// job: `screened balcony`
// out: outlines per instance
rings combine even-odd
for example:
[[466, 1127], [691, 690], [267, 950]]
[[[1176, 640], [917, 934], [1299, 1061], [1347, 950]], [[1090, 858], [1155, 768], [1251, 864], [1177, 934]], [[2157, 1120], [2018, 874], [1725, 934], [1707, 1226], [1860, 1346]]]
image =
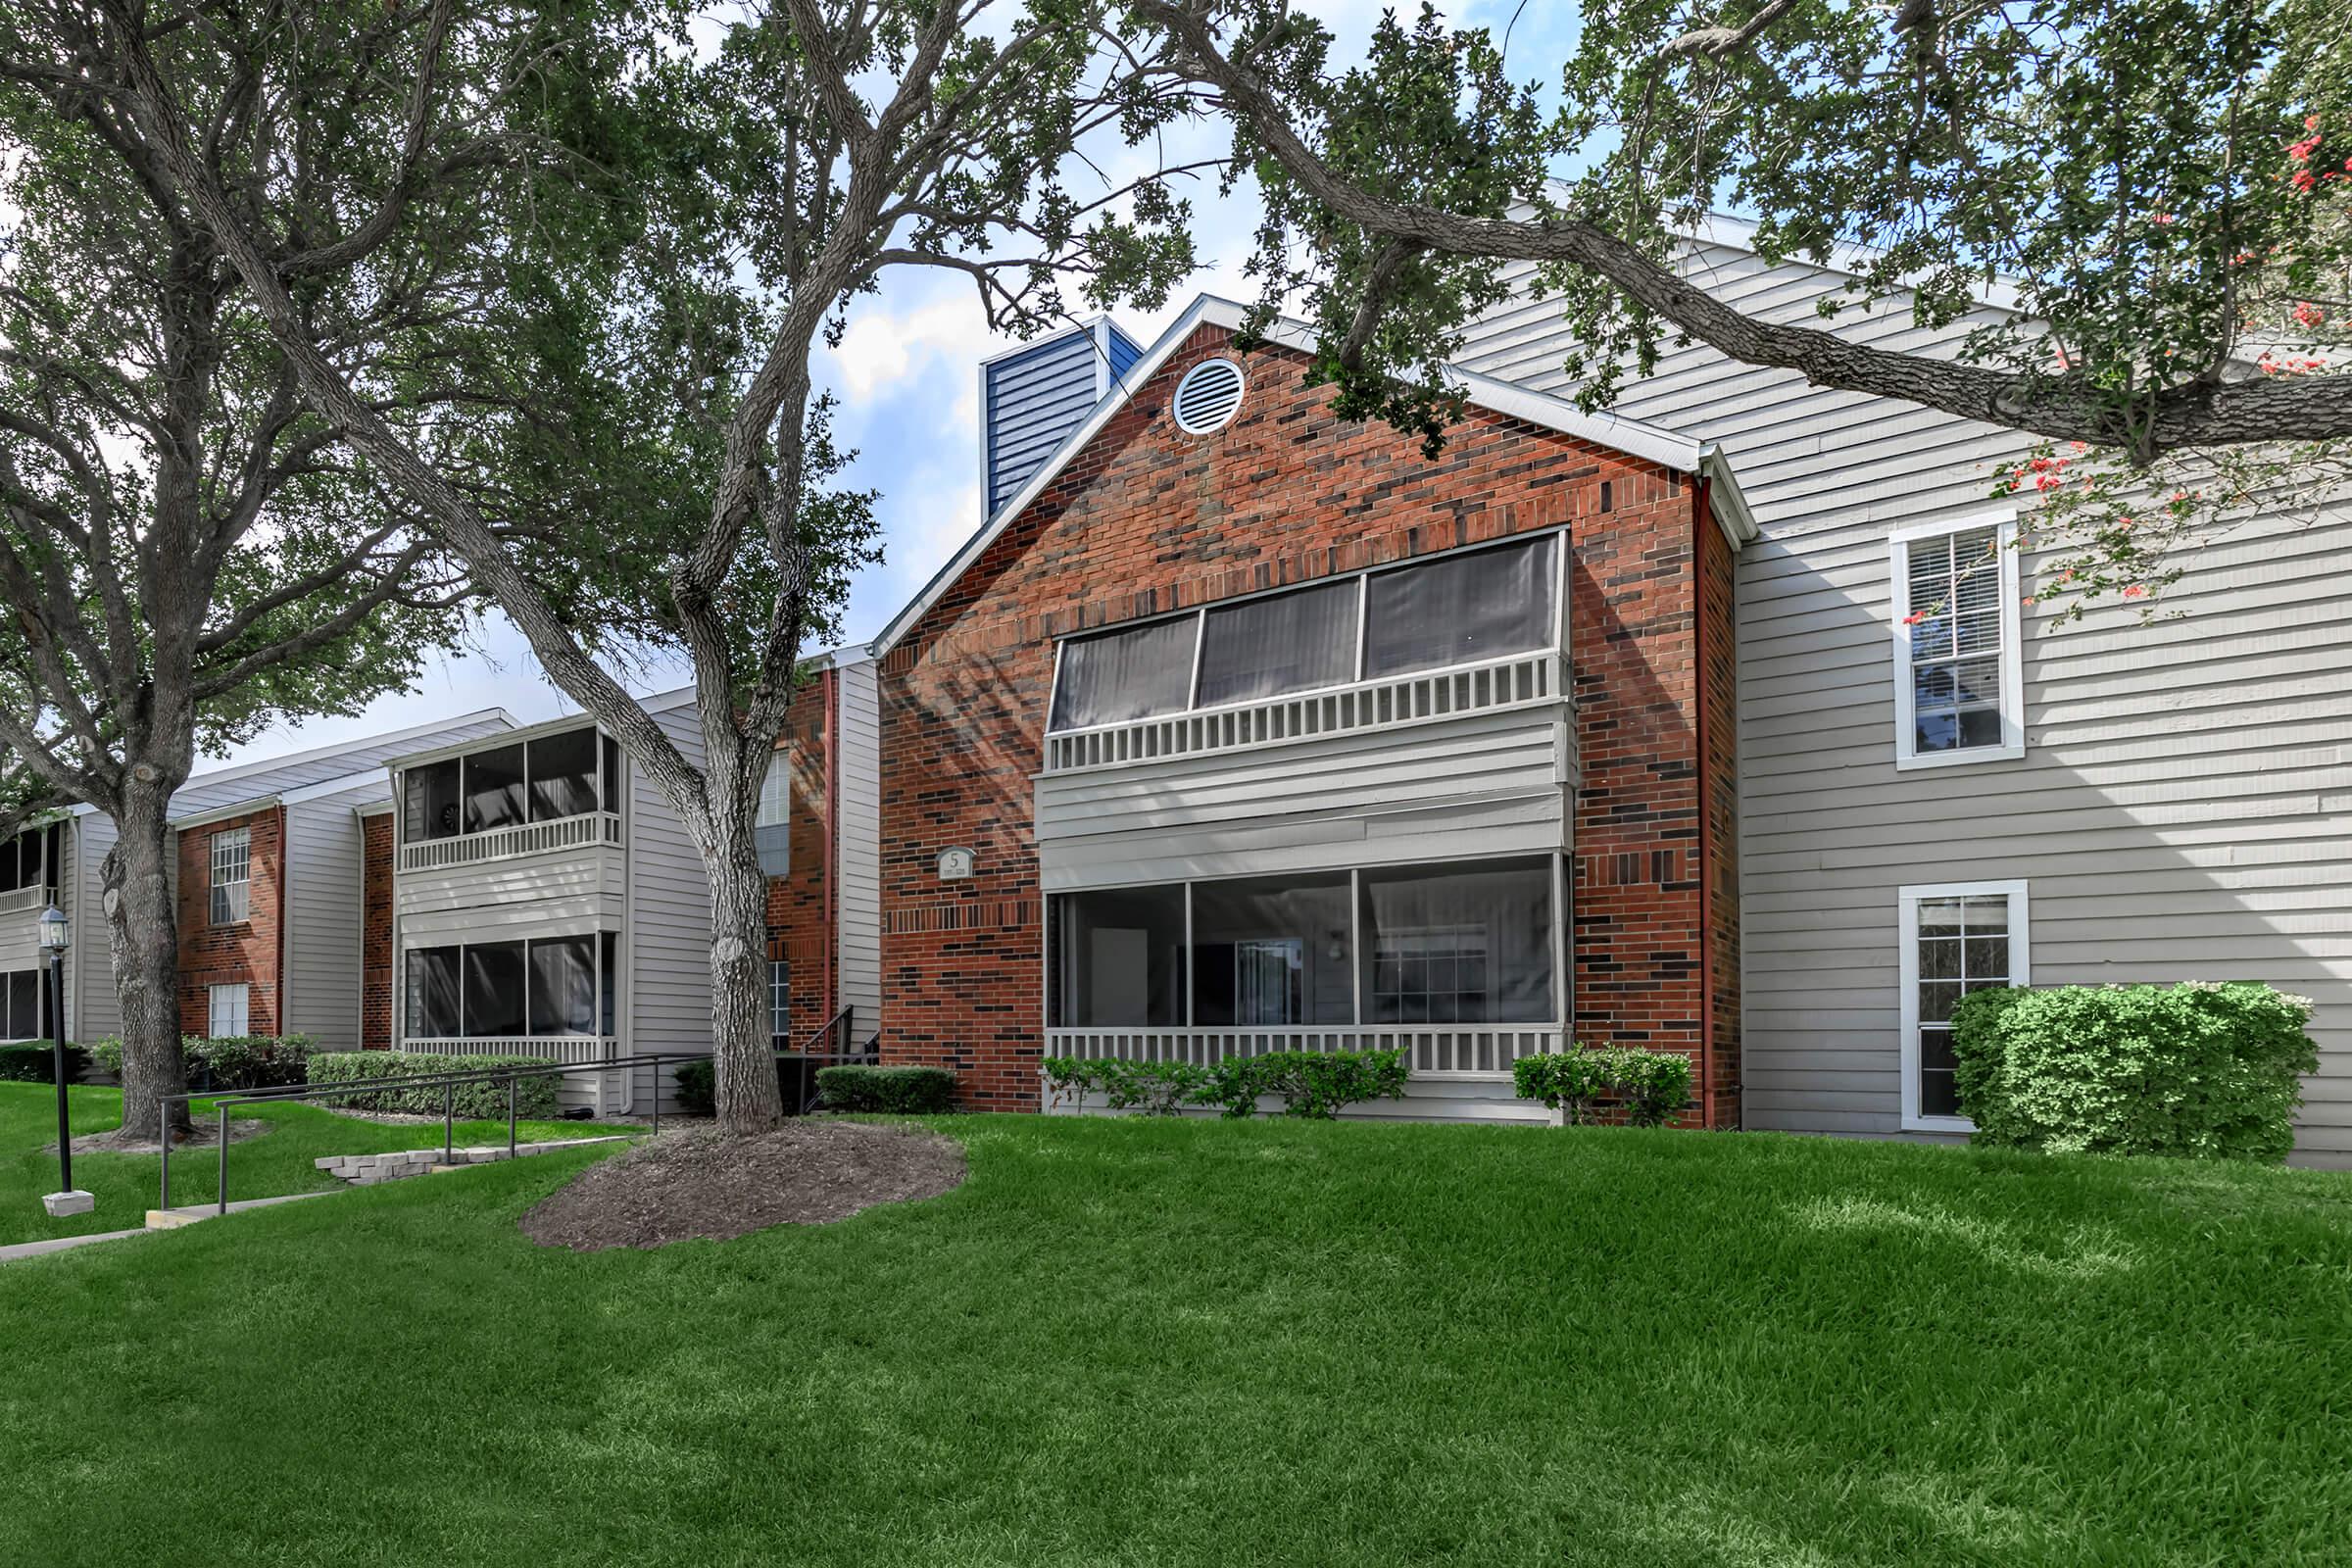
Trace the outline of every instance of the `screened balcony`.
[[590, 725], [514, 740], [464, 754], [412, 762], [400, 769], [400, 868], [405, 871], [440, 869], [622, 842], [620, 757], [616, 743]]
[[1340, 871], [1380, 862], [1555, 853], [1568, 847], [1578, 758], [1567, 637], [1565, 535], [1551, 532], [1463, 549], [1064, 640], [1058, 645], [1042, 769], [1034, 778], [1035, 835], [1046, 891], [1285, 872]]
[[1519, 1057], [1563, 1048], [1567, 1030], [1564, 866], [1557, 855], [1098, 889], [1055, 896], [1049, 912], [1049, 1054], [1200, 1064], [1277, 1051], [1402, 1050], [1417, 1077], [1502, 1078]]
[[[63, 823], [49, 823], [0, 840], [0, 971], [31, 971], [44, 961], [38, 946], [37, 922], [42, 911], [63, 902], [60, 887], [67, 829]], [[8, 1039], [42, 1038], [38, 1034], [0, 1035]]]
[[[610, 1060], [619, 1055], [617, 933], [608, 930], [526, 940], [494, 940], [411, 948], [403, 954], [400, 1045], [405, 1051], [455, 1056], [513, 1054], [545, 1057], [567, 1065]], [[561, 1079], [565, 1105], [585, 1105], [602, 1113], [629, 1108], [628, 1072]]]

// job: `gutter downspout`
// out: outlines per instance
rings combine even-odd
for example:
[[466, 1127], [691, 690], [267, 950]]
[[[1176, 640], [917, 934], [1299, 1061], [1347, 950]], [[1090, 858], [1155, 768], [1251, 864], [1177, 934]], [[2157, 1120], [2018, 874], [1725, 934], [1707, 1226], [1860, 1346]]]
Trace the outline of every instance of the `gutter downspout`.
[[838, 965], [839, 961], [838, 904], [840, 822], [840, 754], [841, 671], [836, 664], [825, 671], [826, 684], [823, 737], [825, 760], [824, 886], [822, 912], [824, 924], [824, 1017], [829, 1020], [838, 1009]]
[[1711, 749], [1704, 554], [1711, 480], [1694, 473], [1691, 519], [1694, 660], [1694, 711], [1696, 745], [1699, 963], [1700, 1101], [1702, 1129], [1715, 1130], [1713, 989], [1715, 976], [1712, 919]]
[[293, 1033], [289, 1026], [290, 997], [289, 962], [291, 920], [288, 906], [288, 890], [290, 874], [290, 841], [288, 808], [281, 799], [276, 808], [278, 841], [276, 876], [277, 917], [277, 940], [274, 1018], [277, 1036]]

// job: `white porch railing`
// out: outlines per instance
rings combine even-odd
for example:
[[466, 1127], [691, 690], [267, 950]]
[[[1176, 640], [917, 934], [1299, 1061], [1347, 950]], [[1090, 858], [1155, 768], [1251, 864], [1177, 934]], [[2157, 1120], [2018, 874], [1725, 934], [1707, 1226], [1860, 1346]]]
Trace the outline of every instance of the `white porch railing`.
[[20, 912], [39, 912], [57, 905], [58, 889], [51, 886], [36, 886], [0, 893], [0, 915], [8, 915]]
[[403, 845], [400, 865], [404, 872], [469, 865], [601, 844], [615, 845], [621, 843], [621, 819], [617, 813], [599, 811], [541, 821], [516, 824], [452, 837], [418, 841]]
[[1566, 1049], [1567, 1029], [1557, 1024], [1466, 1023], [1439, 1025], [1300, 1027], [1264, 1029], [1219, 1028], [1140, 1028], [1049, 1029], [1046, 1044], [1047, 1054], [1147, 1061], [1174, 1061], [1208, 1067], [1228, 1058], [1290, 1051], [1324, 1052], [1400, 1049], [1414, 1077], [1506, 1080], [1518, 1058]]
[[[564, 1036], [424, 1038], [403, 1039], [404, 1052], [453, 1056], [516, 1055], [543, 1057], [564, 1065], [582, 1065], [613, 1059], [621, 1054], [617, 1037]], [[597, 1114], [626, 1113], [633, 1105], [632, 1070], [619, 1068], [606, 1073], [567, 1075], [558, 1080], [563, 1103], [568, 1108], [584, 1105]]]
[[1044, 770], [1056, 772], [1229, 751], [1319, 737], [1399, 727], [1478, 712], [1565, 702], [1570, 694], [1566, 657], [1554, 649], [1491, 662], [1367, 681], [1329, 690], [1048, 735]]

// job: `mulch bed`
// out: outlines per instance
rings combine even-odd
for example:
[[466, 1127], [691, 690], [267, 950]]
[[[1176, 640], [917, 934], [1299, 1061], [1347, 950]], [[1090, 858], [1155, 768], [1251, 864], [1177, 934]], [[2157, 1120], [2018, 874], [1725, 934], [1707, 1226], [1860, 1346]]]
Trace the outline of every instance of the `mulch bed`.
[[[155, 1154], [161, 1152], [154, 1136], [130, 1136], [123, 1128], [74, 1137], [74, 1152]], [[207, 1114], [194, 1119], [191, 1135], [173, 1141], [174, 1152], [196, 1149], [219, 1149], [219, 1118]], [[232, 1118], [229, 1123], [229, 1142], [233, 1146], [271, 1132], [273, 1124], [266, 1118]], [[57, 1146], [49, 1143], [40, 1152], [53, 1155]]]
[[525, 1214], [519, 1225], [538, 1244], [584, 1251], [620, 1248], [654, 1248], [688, 1239], [729, 1240], [779, 1225], [832, 1223], [874, 1205], [936, 1197], [960, 1185], [966, 1173], [962, 1148], [952, 1140], [918, 1130], [848, 1121], [810, 1120], [753, 1137], [735, 1139], [710, 1128], [668, 1133], [591, 1167]]

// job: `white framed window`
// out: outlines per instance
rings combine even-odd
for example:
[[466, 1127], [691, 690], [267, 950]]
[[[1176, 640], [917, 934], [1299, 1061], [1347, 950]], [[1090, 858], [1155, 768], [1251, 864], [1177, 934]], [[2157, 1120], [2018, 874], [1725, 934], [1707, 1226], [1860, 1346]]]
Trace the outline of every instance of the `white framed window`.
[[1895, 762], [1905, 769], [2021, 759], [2025, 754], [2020, 574], [2014, 515], [2001, 514], [1901, 530], [1890, 537], [1891, 616], [1896, 707]]
[[772, 755], [761, 782], [756, 812], [755, 825], [759, 827], [774, 827], [786, 825], [789, 816], [790, 777], [789, 753], [779, 749]]
[[213, 984], [209, 989], [209, 1036], [216, 1039], [241, 1037], [250, 1033], [249, 987], [246, 983]]
[[1909, 886], [1898, 889], [1901, 992], [1901, 1124], [1905, 1130], [1969, 1132], [1974, 1124], [1960, 1112], [1954, 1090], [1950, 1020], [1952, 1005], [1967, 993], [1996, 987], [2022, 987], [2031, 984], [2028, 883], [2021, 880]]
[[768, 965], [768, 992], [771, 1021], [771, 1036], [788, 1040], [791, 1033], [790, 1004], [790, 967], [788, 959], [770, 958]]
[[250, 878], [250, 829], [241, 827], [215, 832], [210, 841], [210, 922], [215, 925], [242, 922], [248, 918]]

